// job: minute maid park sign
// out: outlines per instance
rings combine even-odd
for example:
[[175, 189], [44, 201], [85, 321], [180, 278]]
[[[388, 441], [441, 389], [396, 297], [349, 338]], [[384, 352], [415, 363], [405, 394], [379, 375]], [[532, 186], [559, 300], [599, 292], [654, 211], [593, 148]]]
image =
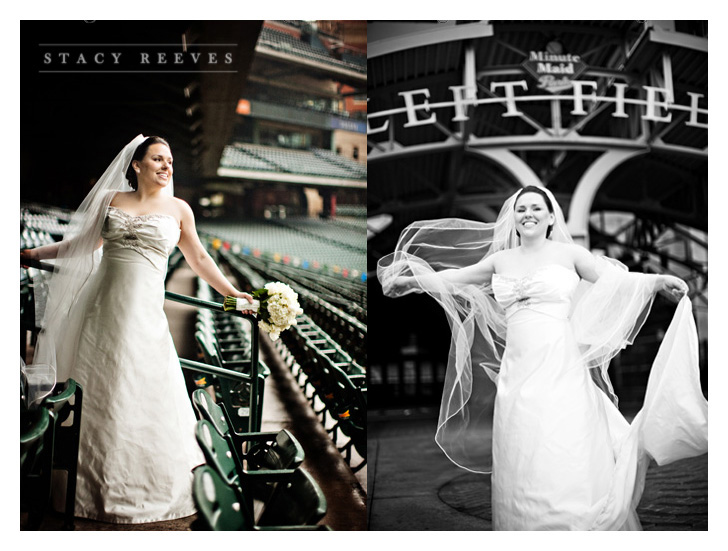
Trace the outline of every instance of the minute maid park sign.
[[527, 60], [522, 65], [538, 82], [537, 87], [553, 93], [568, 90], [571, 86], [571, 80], [576, 78], [582, 74], [586, 68], [586, 64], [582, 62], [580, 55], [566, 54], [557, 54], [540, 51], [531, 51]]

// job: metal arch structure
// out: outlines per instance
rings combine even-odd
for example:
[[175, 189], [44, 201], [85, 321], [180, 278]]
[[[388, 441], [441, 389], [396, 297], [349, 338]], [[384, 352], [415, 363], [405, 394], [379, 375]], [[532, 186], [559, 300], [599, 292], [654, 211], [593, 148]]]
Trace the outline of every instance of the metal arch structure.
[[[391, 225], [370, 240], [370, 262], [391, 249], [401, 229], [416, 219], [456, 216], [489, 220], [507, 195], [522, 185], [537, 184], [548, 186], [562, 203], [572, 235], [587, 247], [605, 243], [605, 230], [594, 226], [595, 213], [619, 211], [662, 228], [692, 250], [708, 243], [699, 233], [707, 230], [707, 21], [519, 21], [373, 22], [368, 23], [368, 111], [369, 215], [391, 215]], [[663, 231], [642, 233], [639, 242], [631, 239], [640, 232], [626, 232], [611, 241], [639, 256], [658, 248]], [[707, 263], [676, 263], [707, 280]], [[538, 64], [556, 71], [539, 79], [533, 70]], [[686, 237], [685, 227], [699, 232]]]

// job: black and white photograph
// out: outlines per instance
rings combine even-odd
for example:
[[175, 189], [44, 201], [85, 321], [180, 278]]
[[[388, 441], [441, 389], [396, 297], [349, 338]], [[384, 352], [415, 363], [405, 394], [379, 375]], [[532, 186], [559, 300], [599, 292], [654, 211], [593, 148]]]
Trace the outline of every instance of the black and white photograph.
[[708, 20], [369, 20], [367, 28], [367, 120], [368, 162], [367, 267], [369, 275], [368, 422], [368, 528], [378, 531], [707, 531], [708, 523]]
[[367, 223], [366, 68], [367, 26], [365, 20], [170, 20], [162, 5], [141, 11], [161, 20], [20, 20], [20, 205], [8, 205], [9, 220], [20, 212], [20, 531], [367, 531]]

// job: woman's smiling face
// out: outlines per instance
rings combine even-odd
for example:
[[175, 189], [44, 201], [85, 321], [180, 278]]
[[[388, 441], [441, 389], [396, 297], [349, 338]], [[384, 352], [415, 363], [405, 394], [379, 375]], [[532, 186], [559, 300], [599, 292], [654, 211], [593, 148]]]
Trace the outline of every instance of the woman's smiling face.
[[521, 237], [526, 236], [537, 235], [541, 233], [546, 234], [548, 227], [554, 223], [555, 217], [549, 210], [544, 198], [539, 193], [527, 192], [519, 197], [514, 208], [516, 228]]
[[136, 161], [139, 170], [138, 175], [139, 182], [150, 182], [160, 186], [165, 186], [171, 181], [173, 173], [173, 158], [170, 150], [166, 145], [159, 143], [150, 145], [144, 157], [141, 161]]

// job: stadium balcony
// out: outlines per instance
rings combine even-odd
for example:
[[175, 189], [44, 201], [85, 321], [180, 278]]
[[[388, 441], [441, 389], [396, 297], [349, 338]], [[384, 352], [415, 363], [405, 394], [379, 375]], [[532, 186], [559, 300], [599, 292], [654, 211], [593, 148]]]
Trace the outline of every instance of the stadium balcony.
[[221, 168], [268, 172], [278, 172], [310, 176], [351, 180], [366, 180], [366, 167], [354, 161], [327, 151], [319, 149], [309, 150], [294, 150], [254, 144], [237, 143], [229, 145], [224, 149], [220, 164]]
[[308, 95], [302, 95], [280, 88], [276, 88], [273, 93], [268, 89], [255, 88], [249, 90], [248, 94], [250, 101], [258, 103], [292, 107], [310, 113], [319, 113], [347, 119], [358, 120], [366, 120], [366, 111], [357, 111], [351, 112], [343, 110], [337, 107], [338, 102], [331, 103], [330, 98], [312, 98]]
[[353, 54], [342, 55], [342, 59], [338, 59], [324, 48], [316, 48], [309, 44], [287, 33], [270, 28], [264, 27], [261, 32], [257, 45], [270, 48], [277, 51], [290, 54], [302, 58], [327, 64], [336, 67], [352, 70], [359, 73], [366, 74], [366, 57]]

